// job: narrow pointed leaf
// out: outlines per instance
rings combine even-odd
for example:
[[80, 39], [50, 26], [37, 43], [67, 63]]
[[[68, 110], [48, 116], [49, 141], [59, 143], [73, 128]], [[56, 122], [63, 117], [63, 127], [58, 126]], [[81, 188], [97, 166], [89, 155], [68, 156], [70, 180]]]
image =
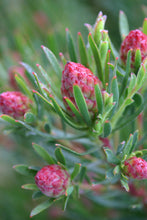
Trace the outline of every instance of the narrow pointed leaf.
[[104, 71], [104, 67], [105, 63], [108, 50], [108, 43], [109, 42], [105, 41], [101, 43], [100, 52], [102, 67]]
[[128, 180], [126, 178], [122, 177], [120, 181], [125, 190], [128, 192], [129, 190]]
[[26, 176], [33, 176], [34, 177], [36, 175], [37, 171], [33, 169], [29, 168], [29, 166], [22, 164], [18, 164], [20, 165], [16, 165], [12, 167], [19, 173]]
[[80, 173], [80, 178], [79, 176], [80, 180], [80, 183], [82, 183], [85, 177], [87, 169], [84, 165], [83, 167], [82, 165]]
[[35, 191], [32, 195], [32, 199], [37, 200], [35, 199], [39, 199], [39, 198], [44, 196], [44, 194], [40, 191]]
[[147, 35], [147, 18], [145, 18], [143, 22], [143, 33]]
[[83, 122], [83, 117], [82, 116], [76, 107], [69, 98], [65, 97], [64, 99], [65, 99], [72, 111], [75, 115], [79, 122]]
[[65, 197], [64, 205], [63, 210], [65, 211], [68, 203], [69, 197], [68, 195], [67, 197]]
[[113, 150], [111, 150], [108, 148], [104, 148], [104, 151], [106, 155], [107, 159], [108, 162], [114, 164], [118, 165], [119, 163], [120, 165], [120, 161], [112, 151]]
[[48, 200], [40, 204], [31, 211], [30, 217], [32, 217], [38, 214], [48, 208], [53, 204], [54, 200], [52, 199], [53, 200]]
[[103, 112], [103, 99], [101, 91], [98, 84], [95, 84], [95, 90], [96, 102], [97, 104], [98, 114], [102, 114]]
[[107, 121], [104, 123], [103, 136], [104, 137], [105, 137], [109, 136], [112, 130], [111, 125], [109, 121]]
[[92, 124], [91, 120], [88, 110], [88, 109], [85, 99], [79, 86], [78, 85], [74, 85], [73, 88], [74, 93], [74, 97], [76, 101], [76, 103], [80, 112], [83, 116], [84, 119], [88, 126], [91, 126], [91, 122]]
[[136, 81], [137, 86], [136, 90], [139, 90], [142, 85], [144, 81], [145, 74], [146, 72], [144, 67], [143, 64], [142, 64], [139, 69], [139, 70], [137, 74], [137, 83]]
[[116, 102], [116, 106], [118, 104], [119, 96], [119, 90], [118, 85], [117, 78], [115, 75], [112, 79], [111, 86], [111, 92], [113, 95], [113, 101]]
[[36, 82], [34, 77], [32, 73], [34, 72], [34, 69], [29, 65], [27, 63], [21, 62], [20, 64], [25, 68], [27, 72], [26, 73], [27, 76], [30, 81], [35, 88], [37, 88]]
[[94, 153], [95, 152], [98, 150], [98, 147], [93, 148], [82, 153], [79, 153], [75, 151], [71, 150], [71, 149], [59, 144], [56, 144], [56, 146], [58, 146], [69, 152], [78, 156], [82, 156]]
[[24, 189], [29, 190], [36, 190], [34, 191], [38, 190], [38, 188], [36, 184], [27, 184], [20, 186]]
[[122, 95], [125, 90], [127, 85], [130, 72], [130, 68], [131, 56], [131, 51], [130, 49], [127, 55], [126, 70], [126, 72], [123, 80], [121, 85], [120, 92], [120, 97]]
[[105, 67], [104, 71], [105, 75], [104, 73], [105, 77], [105, 83], [109, 83], [109, 82], [110, 68], [108, 63], [110, 62], [110, 50], [108, 50], [107, 53], [105, 63]]
[[128, 94], [130, 94], [135, 87], [136, 85], [136, 77], [134, 73], [131, 73], [131, 76], [128, 88]]
[[72, 36], [68, 29], [66, 29], [66, 34], [67, 44], [68, 50], [70, 57], [71, 61], [76, 62], [77, 62], [76, 54], [74, 45]]
[[64, 156], [62, 153], [61, 148], [57, 147], [55, 150], [55, 155], [57, 159], [57, 162], [58, 160], [61, 164], [65, 165], [66, 163]]
[[65, 114], [61, 108], [57, 103], [53, 97], [50, 97], [53, 103], [54, 107], [56, 111], [63, 120], [72, 127], [77, 129], [82, 130], [87, 129], [87, 127], [81, 126], [73, 122], [69, 119], [67, 118]]
[[55, 111], [53, 106], [52, 103], [51, 103], [44, 97], [38, 92], [34, 90], [33, 89], [33, 93], [34, 93], [44, 101], [51, 110]]
[[55, 56], [52, 52], [53, 51], [50, 51], [47, 47], [43, 46], [42, 45], [42, 49], [43, 49], [45, 53], [47, 58], [52, 66], [55, 72], [58, 77], [61, 77], [62, 73], [61, 67], [60, 66]]
[[44, 148], [37, 144], [33, 143], [33, 147], [37, 154], [41, 157], [49, 164], [55, 164], [55, 161], [54, 160]]
[[0, 114], [0, 118], [9, 123], [16, 126], [19, 126], [19, 124], [15, 119], [8, 115], [2, 114], [1, 116]]
[[137, 145], [138, 135], [139, 135], [139, 131], [138, 130], [134, 132], [133, 137], [132, 146], [130, 150], [129, 154], [131, 154]]
[[92, 50], [95, 61], [96, 67], [97, 67], [98, 77], [102, 82], [104, 85], [104, 77], [103, 73], [101, 60], [100, 55], [100, 53], [96, 45], [96, 43], [95, 43], [93, 38], [92, 37], [91, 32], [88, 36], [88, 38], [91, 49]]
[[63, 66], [65, 66], [67, 62], [67, 61], [64, 56], [63, 53], [60, 52], [59, 55]]
[[141, 64], [141, 58], [142, 60], [141, 56], [141, 52], [140, 49], [137, 49], [135, 55], [135, 62], [134, 67], [135, 65], [135, 71], [136, 73], [139, 68]]
[[88, 64], [88, 59], [87, 55], [86, 48], [83, 38], [80, 32], [78, 34], [78, 41], [79, 51], [81, 64], [82, 64], [86, 67], [90, 66]]
[[129, 154], [132, 148], [133, 136], [132, 134], [131, 134], [127, 142], [124, 147], [123, 152], [123, 156], [127, 156], [128, 159], [129, 155]]
[[73, 180], [79, 173], [81, 168], [81, 164], [77, 163], [76, 163], [74, 167], [74, 169], [72, 173], [71, 174], [71, 180]]
[[122, 11], [120, 11], [119, 16], [119, 28], [122, 40], [126, 37], [124, 36], [127, 36], [129, 33], [129, 26], [127, 18], [124, 12]]
[[32, 101], [33, 99], [32, 92], [30, 90], [24, 80], [25, 79], [22, 79], [19, 75], [15, 75], [15, 78], [18, 85], [24, 94], [25, 93]]

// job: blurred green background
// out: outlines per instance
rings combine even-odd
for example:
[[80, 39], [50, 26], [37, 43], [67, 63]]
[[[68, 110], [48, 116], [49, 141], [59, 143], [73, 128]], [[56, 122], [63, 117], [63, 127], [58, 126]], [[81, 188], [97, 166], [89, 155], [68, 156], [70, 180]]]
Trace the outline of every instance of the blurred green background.
[[[44, 45], [48, 47], [59, 57], [59, 51], [66, 52], [65, 37], [65, 28], [69, 28], [74, 37], [75, 44], [79, 30], [83, 34], [85, 42], [87, 41], [87, 30], [83, 23], [94, 24], [96, 18], [99, 11], [107, 15], [106, 29], [109, 29], [109, 34], [115, 47], [119, 50], [120, 44], [120, 40], [118, 22], [119, 11], [123, 10], [127, 15], [131, 29], [135, 29], [141, 26], [144, 18], [147, 14], [147, 5], [146, 0], [73, 0], [0, 0], [0, 87], [1, 92], [10, 88], [8, 74], [9, 68], [16, 65], [21, 61], [25, 62], [36, 68], [36, 63], [39, 63], [48, 69], [48, 63], [39, 46]], [[37, 163], [38, 158], [34, 154], [31, 145], [32, 140], [23, 141], [18, 138], [17, 134], [13, 135], [8, 131], [3, 132], [3, 125], [1, 125], [0, 146], [0, 220], [28, 220], [31, 209], [38, 203], [31, 200], [31, 192], [25, 191], [21, 189], [21, 185], [27, 183], [29, 180], [15, 172], [12, 168], [13, 165], [19, 163], [32, 164]], [[83, 197], [80, 201], [76, 201], [76, 204], [71, 203], [68, 211], [64, 215], [60, 209], [60, 204], [56, 209], [52, 208], [42, 213], [33, 219], [78, 219], [99, 219], [103, 220], [108, 219], [125, 220], [129, 219], [138, 220], [147, 218], [145, 214], [138, 211], [118, 210], [103, 207], [97, 204], [93, 205]]]

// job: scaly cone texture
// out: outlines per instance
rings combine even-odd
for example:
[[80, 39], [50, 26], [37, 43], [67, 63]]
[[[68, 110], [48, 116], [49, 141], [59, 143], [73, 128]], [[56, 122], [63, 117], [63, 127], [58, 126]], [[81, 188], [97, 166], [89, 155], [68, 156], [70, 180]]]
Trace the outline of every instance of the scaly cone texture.
[[131, 57], [131, 67], [133, 70], [134, 66], [135, 58], [135, 54], [137, 49], [140, 49], [141, 53], [141, 60], [143, 61], [144, 59], [147, 55], [147, 35], [146, 35], [139, 30], [137, 29], [129, 32], [129, 33], [124, 40], [121, 45], [120, 53], [120, 57], [123, 64], [124, 65], [126, 65], [127, 55], [127, 54], [130, 49], [132, 50]]
[[66, 102], [64, 98], [65, 97], [69, 98], [72, 102], [76, 105], [73, 92], [73, 85], [78, 85], [81, 89], [87, 104], [89, 112], [93, 117], [98, 111], [96, 104], [96, 101], [94, 89], [94, 86], [97, 82], [101, 87], [101, 81], [87, 68], [81, 64], [80, 63], [68, 62], [67, 63], [62, 73], [62, 81], [61, 92], [63, 97], [63, 101], [69, 114], [73, 116], [73, 114], [70, 108]]
[[123, 167], [124, 174], [128, 176], [128, 177], [132, 177], [132, 178], [141, 180], [142, 179], [147, 179], [147, 163], [144, 159], [135, 157], [132, 157], [130, 158], [124, 162], [124, 169]]
[[0, 111], [4, 114], [6, 114], [15, 118], [18, 118], [24, 116], [24, 115], [30, 108], [30, 104], [32, 104], [32, 101], [27, 97], [20, 92], [14, 91], [7, 91], [9, 92], [4, 92], [0, 94]]
[[35, 180], [36, 184], [43, 194], [44, 194], [49, 197], [53, 197], [56, 198], [60, 196], [65, 194], [66, 190], [70, 184], [70, 177], [67, 171], [63, 169], [58, 165], [52, 164], [54, 165], [49, 165], [45, 166], [40, 170], [37, 173], [35, 177]]

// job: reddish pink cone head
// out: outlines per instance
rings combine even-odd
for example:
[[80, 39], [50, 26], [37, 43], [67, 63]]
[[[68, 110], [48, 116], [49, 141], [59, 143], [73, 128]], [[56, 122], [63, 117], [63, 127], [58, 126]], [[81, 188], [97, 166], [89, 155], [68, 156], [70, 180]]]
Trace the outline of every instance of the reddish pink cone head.
[[147, 55], [147, 35], [146, 35], [139, 30], [138, 29], [130, 31], [130, 32], [126, 37], [124, 40], [121, 45], [120, 53], [120, 57], [123, 64], [124, 65], [126, 65], [127, 55], [127, 54], [130, 49], [132, 50], [131, 55], [131, 68], [134, 68], [135, 56], [136, 50], [139, 49], [140, 49], [141, 53], [141, 58], [143, 62], [144, 59]]
[[144, 159], [135, 157], [132, 157], [128, 159], [124, 162], [124, 171], [125, 175], [126, 175], [135, 179], [147, 179], [147, 163]]
[[12, 91], [7, 91], [9, 92], [4, 92], [0, 94], [0, 109], [4, 115], [5, 114], [6, 114], [11, 116], [15, 118], [18, 118], [24, 116], [24, 115], [30, 108], [30, 104], [33, 102], [20, 92]]
[[88, 109], [92, 116], [96, 114], [98, 112], [96, 104], [96, 101], [94, 89], [94, 86], [97, 82], [101, 87], [101, 83], [100, 81], [89, 69], [85, 67], [81, 64], [80, 63], [68, 62], [65, 66], [65, 67], [62, 73], [62, 81], [61, 92], [63, 97], [63, 101], [70, 115], [74, 115], [73, 114], [70, 108], [66, 102], [64, 98], [65, 97], [69, 98], [74, 104], [76, 104], [75, 101], [73, 93], [73, 86], [74, 84], [78, 85], [81, 89], [82, 91], [88, 107]]
[[35, 177], [35, 180], [36, 184], [43, 194], [44, 194], [49, 197], [55, 197], [55, 198], [65, 194], [65, 193], [67, 189], [70, 184], [70, 177], [67, 171], [63, 169], [58, 165], [54, 165], [56, 164], [52, 165], [45, 166], [40, 170], [37, 173]]

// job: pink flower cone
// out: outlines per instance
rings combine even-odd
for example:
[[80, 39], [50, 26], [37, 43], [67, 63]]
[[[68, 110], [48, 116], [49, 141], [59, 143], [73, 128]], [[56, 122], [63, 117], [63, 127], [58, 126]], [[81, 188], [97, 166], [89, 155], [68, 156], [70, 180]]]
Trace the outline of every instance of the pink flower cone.
[[62, 81], [61, 92], [63, 97], [63, 101], [69, 114], [73, 116], [73, 114], [70, 108], [66, 102], [64, 98], [65, 97], [69, 98], [72, 102], [76, 105], [76, 104], [73, 93], [73, 85], [78, 85], [81, 89], [82, 91], [88, 107], [88, 109], [91, 115], [94, 116], [98, 111], [96, 104], [96, 101], [94, 89], [94, 86], [97, 82], [101, 87], [101, 82], [89, 69], [85, 67], [81, 64], [80, 63], [68, 62], [65, 66], [65, 67], [62, 73]]
[[123, 64], [126, 65], [127, 55], [128, 51], [131, 49], [132, 49], [131, 58], [131, 68], [134, 68], [135, 56], [136, 50], [139, 49], [140, 49], [141, 53], [141, 58], [143, 62], [144, 59], [147, 55], [147, 35], [146, 35], [139, 30], [137, 28], [136, 30], [132, 30], [124, 40], [121, 45], [120, 53], [120, 57]]
[[124, 174], [128, 176], [128, 177], [132, 177], [132, 178], [141, 180], [143, 179], [147, 179], [147, 161], [143, 160], [145, 159], [134, 157], [132, 157], [128, 159], [124, 162], [124, 169], [123, 167]]
[[65, 194], [65, 193], [67, 189], [70, 184], [70, 177], [67, 171], [63, 169], [58, 165], [52, 164], [54, 165], [49, 165], [45, 166], [40, 170], [37, 173], [35, 177], [35, 180], [36, 184], [43, 194], [44, 194], [49, 197], [55, 197], [55, 198]]
[[32, 101], [27, 97], [20, 92], [12, 91], [7, 91], [9, 92], [4, 92], [0, 94], [0, 109], [3, 114], [6, 114], [11, 116], [15, 118], [18, 118], [24, 116], [24, 115], [30, 108], [30, 104], [32, 104]]

